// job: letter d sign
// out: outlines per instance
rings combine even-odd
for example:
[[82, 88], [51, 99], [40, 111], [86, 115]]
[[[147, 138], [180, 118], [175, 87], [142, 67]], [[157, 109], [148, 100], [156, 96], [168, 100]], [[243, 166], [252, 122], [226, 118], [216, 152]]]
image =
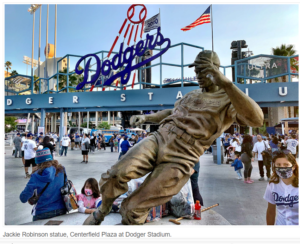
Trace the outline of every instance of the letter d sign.
[[11, 99], [7, 99], [7, 104], [8, 106], [12, 105], [12, 100]]

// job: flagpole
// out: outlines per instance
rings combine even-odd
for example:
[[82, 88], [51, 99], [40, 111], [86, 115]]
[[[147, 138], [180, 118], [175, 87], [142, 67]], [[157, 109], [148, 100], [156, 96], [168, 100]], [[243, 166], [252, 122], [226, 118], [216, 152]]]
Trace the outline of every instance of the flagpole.
[[214, 51], [213, 37], [213, 16], [212, 7], [212, 3], [211, 6], [211, 25], [212, 39], [212, 51]]

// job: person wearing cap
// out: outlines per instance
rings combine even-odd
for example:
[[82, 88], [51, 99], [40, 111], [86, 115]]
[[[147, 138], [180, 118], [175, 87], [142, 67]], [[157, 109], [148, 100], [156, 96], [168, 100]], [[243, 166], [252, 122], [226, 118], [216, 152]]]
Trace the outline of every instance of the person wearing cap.
[[19, 151], [19, 158], [21, 158], [22, 157], [21, 152], [21, 144], [22, 140], [20, 136], [20, 133], [17, 133], [17, 135], [14, 139], [13, 141], [15, 148], [15, 157], [16, 159]]
[[144, 223], [151, 208], [167, 202], [180, 191], [189, 179], [193, 171], [193, 167], [198, 163], [199, 158], [214, 141], [235, 122], [241, 125], [246, 125], [254, 127], [262, 127], [264, 118], [263, 113], [259, 105], [236, 86], [220, 71], [220, 61], [218, 56], [214, 51], [204, 50], [199, 53], [194, 62], [188, 67], [194, 67], [200, 89], [194, 89], [176, 101], [173, 109], [163, 110], [153, 114], [141, 115], [133, 115], [130, 119], [131, 126], [137, 126], [146, 122], [158, 123], [160, 126], [157, 132], [152, 133], [141, 141], [124, 155], [112, 168], [102, 175], [99, 184], [102, 197], [102, 203], [98, 209], [85, 220], [84, 225], [99, 225], [110, 212], [112, 205], [116, 198], [128, 191], [127, 182], [150, 173], [141, 186], [122, 202], [120, 212], [122, 216], [122, 224], [132, 225]]
[[119, 140], [119, 159], [121, 157], [121, 153], [122, 151], [121, 145], [124, 140], [125, 134], [121, 134], [121, 136]]
[[86, 163], [87, 165], [88, 161], [88, 155], [90, 144], [90, 140], [88, 136], [89, 136], [88, 134], [84, 134], [84, 136], [81, 143], [81, 148], [83, 157], [83, 161], [80, 163]]
[[27, 138], [24, 142], [24, 149], [25, 167], [25, 178], [30, 178], [30, 175], [28, 171], [28, 169], [32, 164], [32, 171], [33, 173], [36, 169], [36, 166], [35, 159], [37, 147], [36, 143], [32, 140], [32, 136], [34, 136], [30, 133], [27, 134]]
[[119, 158], [117, 159], [119, 159], [128, 152], [129, 148], [133, 146], [128, 142], [128, 136], [126, 135], [124, 135], [124, 140], [120, 143], [121, 153], [119, 154]]
[[67, 182], [67, 176], [64, 180], [64, 175], [65, 169], [57, 160], [53, 160], [50, 150], [46, 146], [46, 148], [36, 151], [35, 164], [37, 165], [37, 169], [32, 175], [25, 188], [20, 195], [20, 199], [22, 203], [26, 203], [33, 195], [35, 193], [40, 194], [45, 187], [45, 189], [39, 199], [32, 212], [33, 217], [33, 221], [50, 218], [61, 215], [66, 214], [66, 209], [65, 204], [62, 198], [60, 189], [64, 186], [65, 179]]
[[62, 148], [60, 154], [60, 156], [62, 156], [64, 151], [65, 151], [65, 156], [67, 156], [67, 152], [68, 148], [70, 145], [70, 141], [71, 141], [67, 134], [65, 134], [62, 138], [60, 144], [60, 145]]

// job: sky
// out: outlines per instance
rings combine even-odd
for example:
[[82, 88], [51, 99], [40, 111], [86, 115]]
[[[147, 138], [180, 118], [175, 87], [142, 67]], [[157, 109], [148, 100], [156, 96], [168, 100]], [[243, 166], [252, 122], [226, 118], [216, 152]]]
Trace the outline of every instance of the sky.
[[[214, 49], [218, 54], [222, 65], [231, 65], [231, 42], [235, 40], [246, 40], [249, 50], [253, 51], [254, 55], [263, 54], [271, 54], [271, 49], [282, 44], [294, 44], [298, 54], [299, 47], [299, 7], [295, 4], [213, 4], [213, 19]], [[130, 4], [121, 5], [117, 4], [113, 5], [95, 4], [84, 5], [66, 4], [58, 4], [57, 9], [57, 57], [62, 57], [67, 54], [84, 55], [110, 49], [126, 16]], [[189, 31], [184, 32], [179, 30], [196, 20], [207, 8], [210, 4], [191, 4], [187, 5], [179, 4], [145, 4], [147, 9], [147, 19], [155, 15], [160, 11], [161, 15], [161, 32], [165, 38], [171, 38], [171, 45], [183, 42], [203, 47], [205, 49], [211, 50], [212, 43], [211, 34], [211, 24], [204, 24], [196, 27]], [[5, 54], [4, 61], [12, 62], [12, 70], [16, 70], [20, 74], [26, 74], [26, 66], [23, 62], [23, 56], [31, 57], [33, 17], [27, 10], [30, 6], [29, 4], [5, 4], [5, 11]], [[45, 60], [44, 51], [46, 40], [46, 26], [47, 4], [42, 4], [41, 61]], [[168, 50], [163, 56], [163, 62], [180, 64], [181, 60], [180, 46]], [[49, 4], [49, 33], [48, 42], [54, 44], [54, 20], [55, 8], [54, 4]], [[163, 66], [163, 78], [180, 78], [180, 67]], [[184, 47], [184, 64], [192, 63], [200, 50], [189, 47]], [[41, 10], [37, 10], [35, 18], [34, 59], [38, 59], [39, 14]], [[193, 69], [184, 68], [184, 76], [194, 76]], [[159, 77], [159, 67], [151, 69], [154, 77]], [[137, 7], [133, 20], [137, 20], [140, 8]], [[74, 69], [77, 59], [71, 59], [71, 69]], [[119, 51], [120, 40], [116, 45], [114, 51]], [[154, 34], [156, 29], [149, 33]], [[27, 73], [30, 74], [30, 66]], [[132, 40], [130, 45], [134, 45]]]

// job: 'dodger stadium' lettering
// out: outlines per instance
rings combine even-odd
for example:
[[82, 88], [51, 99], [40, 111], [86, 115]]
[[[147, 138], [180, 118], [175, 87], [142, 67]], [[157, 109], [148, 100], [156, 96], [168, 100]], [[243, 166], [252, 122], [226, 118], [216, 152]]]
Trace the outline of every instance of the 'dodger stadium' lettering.
[[[126, 63], [125, 69], [122, 71], [110, 77], [103, 85], [106, 86], [110, 86], [112, 82], [116, 79], [120, 77], [121, 79], [121, 84], [127, 84], [130, 78], [132, 71], [159, 57], [163, 54], [170, 48], [171, 42], [169, 38], [164, 38], [160, 31], [160, 26], [157, 30], [157, 36], [147, 34], [145, 42], [141, 40], [134, 46], [127, 47], [123, 53], [123, 43], [120, 44], [120, 48], [118, 53], [114, 55], [111, 61], [106, 59], [101, 66], [101, 60], [97, 55], [93, 54], [88, 54], [80, 58], [75, 67], [75, 72], [80, 75], [84, 72], [84, 80], [76, 86], [76, 90], [79, 90], [83, 88], [85, 84], [92, 84], [98, 79], [101, 74], [105, 76], [110, 75], [111, 69], [116, 70], [122, 67]], [[133, 60], [136, 56], [141, 57], [147, 49], [153, 50], [156, 46], [160, 46], [164, 44], [167, 41], [167, 46], [160, 51], [160, 52], [146, 60], [143, 61], [133, 66], [132, 65]], [[96, 73], [92, 77], [90, 81], [88, 81], [88, 78], [90, 63], [93, 56], [96, 60]], [[87, 62], [83, 70], [78, 70], [80, 63], [88, 57], [91, 57]]]

